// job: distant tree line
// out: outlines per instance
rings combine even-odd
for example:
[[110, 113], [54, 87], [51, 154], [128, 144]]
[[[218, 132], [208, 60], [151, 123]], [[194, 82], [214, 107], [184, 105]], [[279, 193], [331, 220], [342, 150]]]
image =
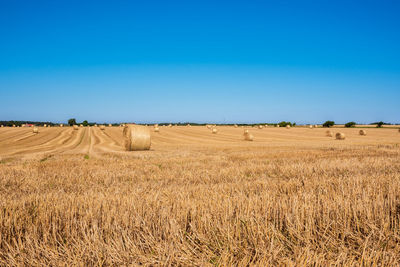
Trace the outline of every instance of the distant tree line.
[[[379, 128], [383, 126], [384, 125], [393, 125], [390, 123], [386, 123], [382, 121], [378, 122], [370, 123], [370, 125], [376, 125], [377, 128]], [[326, 121], [323, 125], [323, 127], [331, 127], [335, 125], [335, 122], [333, 121]], [[357, 126], [356, 125], [356, 122], [352, 121], [344, 124], [344, 126], [348, 128]]]
[[17, 126], [21, 126], [25, 124], [31, 124], [37, 126], [43, 126], [44, 124], [52, 126], [56, 125], [54, 124], [56, 123], [48, 122], [30, 121], [17, 121], [11, 120], [9, 121], [0, 121], [0, 125], [3, 125], [8, 127], [12, 127], [13, 125]]
[[[60, 123], [55, 123], [47, 121], [46, 122], [36, 121], [17, 121], [11, 120], [9, 121], [0, 121], [0, 125], [3, 125], [9, 127], [16, 126], [20, 126], [24, 124], [31, 124], [37, 126], [49, 125], [50, 126], [58, 125]], [[296, 122], [290, 122], [282, 121], [278, 123], [238, 123], [235, 125], [242, 126], [253, 126], [264, 125], [286, 127], [287, 125], [292, 126], [296, 126]], [[165, 126], [171, 124], [173, 125], [184, 126], [188, 124], [195, 126], [204, 126], [208, 124], [204, 123], [182, 122], [164, 122], [162, 123], [157, 123], [161, 126]], [[68, 119], [68, 125], [72, 126], [81, 124], [84, 126], [92, 126], [99, 123], [95, 122], [89, 122], [85, 120], [80, 123], [77, 122], [75, 118]], [[368, 125], [375, 125], [379, 128], [385, 125], [393, 125], [390, 123], [386, 123], [382, 121], [378, 122], [373, 122]], [[323, 127], [333, 127], [336, 123], [333, 121], [327, 121], [322, 124]], [[350, 121], [343, 126], [348, 127], [355, 127], [357, 122]], [[231, 123], [218, 123], [215, 125], [226, 126], [232, 126], [236, 124]], [[119, 126], [121, 123], [113, 123], [112, 126]], [[150, 124], [156, 124], [154, 123], [147, 123]], [[102, 124], [107, 124], [106, 122]]]
[[[97, 124], [101, 124], [105, 125], [109, 123], [101, 123], [93, 122], [89, 122], [86, 120], [85, 120], [80, 123], [77, 122], [75, 118], [72, 118], [68, 120], [68, 124], [69, 126], [78, 125], [82, 124], [82, 125], [86, 127], [87, 126], [92, 126]], [[111, 125], [115, 126], [119, 126], [121, 124], [117, 123], [114, 123]]]

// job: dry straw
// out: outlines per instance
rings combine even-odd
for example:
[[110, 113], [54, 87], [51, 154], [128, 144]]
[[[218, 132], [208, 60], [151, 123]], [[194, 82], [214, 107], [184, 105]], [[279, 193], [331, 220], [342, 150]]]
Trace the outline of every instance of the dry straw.
[[277, 125], [275, 126], [279, 128], [280, 126], [281, 125]]
[[218, 130], [215, 128], [213, 128], [212, 131], [213, 134], [217, 134]]
[[80, 128], [76, 125], [74, 125], [73, 128], [74, 130], [78, 130]]
[[292, 127], [290, 125], [286, 125], [286, 128], [289, 129]]
[[112, 127], [112, 124], [108, 124], [108, 127]]
[[238, 128], [238, 125], [236, 124], [233, 126], [236, 128]]
[[338, 132], [340, 133], [336, 133], [336, 139], [339, 140], [344, 140], [345, 138], [345, 134], [343, 133]]
[[366, 135], [366, 131], [364, 130], [360, 130], [359, 133], [360, 135], [365, 136]]
[[33, 133], [37, 134], [38, 132], [39, 134], [39, 130], [38, 127], [33, 127]]
[[167, 125], [171, 128], [172, 126], [172, 124]]
[[126, 125], [124, 128], [123, 132], [124, 138], [124, 146], [126, 150], [126, 151], [130, 151], [149, 150], [151, 145], [151, 139], [150, 132], [148, 128], [140, 125]]
[[314, 127], [311, 125], [309, 125], [309, 128], [312, 129]]
[[154, 128], [154, 132], [159, 132], [159, 127], [158, 126]]
[[331, 137], [333, 136], [333, 132], [329, 130], [326, 131], [326, 136]]
[[61, 124], [58, 126], [62, 127], [65, 125]]
[[249, 130], [247, 129], [245, 129], [243, 135], [249, 134]]
[[212, 126], [211, 125], [207, 125], [205, 126], [209, 129], [211, 129]]
[[83, 127], [83, 124], [80, 124], [80, 127]]
[[103, 125], [101, 125], [100, 128], [100, 130], [105, 130], [105, 126]]
[[261, 129], [264, 127], [262, 125], [258, 125], [258, 128]]
[[247, 141], [253, 141], [254, 140], [254, 136], [247, 131], [247, 132], [244, 133], [244, 140]]

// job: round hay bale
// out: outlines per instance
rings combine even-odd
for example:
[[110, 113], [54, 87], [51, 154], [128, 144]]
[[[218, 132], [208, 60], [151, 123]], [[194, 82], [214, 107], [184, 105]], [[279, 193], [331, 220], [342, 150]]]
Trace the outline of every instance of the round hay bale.
[[39, 131], [38, 127], [34, 126], [36, 127], [33, 127], [33, 133], [38, 134], [39, 132]]
[[336, 133], [336, 139], [339, 140], [344, 140], [345, 138], [345, 134], [343, 133], [338, 132], [340, 133]]
[[191, 127], [191, 125], [189, 124], [187, 124], [187, 127]]
[[73, 129], [76, 130], [80, 129], [79, 128], [77, 125], [73, 125]]
[[261, 129], [264, 127], [262, 125], [258, 125], [258, 128]]
[[246, 134], [244, 134], [244, 140], [247, 141], [253, 141], [254, 140], [254, 136], [252, 134], [248, 133]]
[[212, 126], [210, 125], [206, 125], [207, 129], [211, 129]]
[[83, 124], [80, 124], [80, 127], [83, 127]]
[[333, 132], [329, 130], [326, 131], [326, 136], [331, 137], [333, 137]]
[[154, 132], [159, 132], [159, 127], [155, 127], [154, 130]]
[[94, 127], [97, 127], [97, 124], [94, 124]]
[[314, 125], [314, 128], [317, 128], [318, 126], [319, 125]]
[[61, 127], [64, 127], [64, 125], [62, 124], [58, 125]]
[[236, 128], [238, 128], [238, 125], [236, 124], [233, 126]]
[[45, 127], [47, 127], [47, 124], [42, 125]]
[[100, 130], [105, 130], [106, 129], [104, 125], [101, 125], [100, 128]]
[[309, 125], [309, 128], [312, 129], [314, 127], [311, 125]]
[[171, 128], [172, 126], [172, 124], [167, 125]]
[[149, 129], [147, 127], [138, 125], [128, 125], [126, 126], [125, 126], [123, 131], [124, 139], [124, 146], [126, 151], [132, 151], [149, 150], [151, 145], [151, 138]]
[[1, 125], [0, 127], [3, 128], [4, 126], [5, 125]]
[[281, 125], [277, 125], [275, 126], [279, 128], [280, 126]]
[[290, 125], [286, 125], [286, 129], [290, 129], [292, 127]]
[[364, 130], [360, 130], [359, 133], [361, 136], [365, 136], [366, 135], [366, 131]]
[[108, 124], [108, 127], [112, 127], [112, 124]]
[[249, 134], [249, 130], [247, 129], [245, 129], [243, 135]]
[[213, 128], [212, 131], [213, 134], [217, 134], [218, 130], [215, 128]]

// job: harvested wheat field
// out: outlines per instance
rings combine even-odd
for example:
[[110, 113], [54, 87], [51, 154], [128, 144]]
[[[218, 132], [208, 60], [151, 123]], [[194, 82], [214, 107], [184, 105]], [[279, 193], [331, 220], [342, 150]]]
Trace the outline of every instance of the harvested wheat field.
[[[251, 142], [244, 140], [242, 128], [218, 126], [218, 135], [203, 126], [184, 126], [164, 127], [157, 133], [149, 126], [152, 147], [147, 151], [124, 151], [123, 127], [80, 127], [76, 130], [72, 127], [39, 128], [38, 134], [27, 128], [2, 127], [0, 134], [0, 265], [83, 265], [179, 265], [183, 266], [316, 265], [397, 265], [400, 261], [400, 134], [396, 128], [368, 129], [368, 135], [360, 137], [358, 129], [332, 129], [333, 137], [328, 137], [324, 128], [292, 127], [289, 131], [284, 128], [248, 129], [255, 139]], [[345, 134], [346, 140], [335, 140], [335, 134], [340, 131]]]

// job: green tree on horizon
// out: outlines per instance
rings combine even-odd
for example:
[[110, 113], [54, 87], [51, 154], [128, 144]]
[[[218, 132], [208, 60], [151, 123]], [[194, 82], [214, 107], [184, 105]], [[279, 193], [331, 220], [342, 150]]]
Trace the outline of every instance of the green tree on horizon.
[[74, 118], [72, 118], [68, 120], [69, 127], [70, 126], [76, 125], [76, 119]]
[[327, 121], [323, 123], [323, 127], [329, 127], [327, 128], [334, 126], [335, 124], [335, 122], [333, 121]]

